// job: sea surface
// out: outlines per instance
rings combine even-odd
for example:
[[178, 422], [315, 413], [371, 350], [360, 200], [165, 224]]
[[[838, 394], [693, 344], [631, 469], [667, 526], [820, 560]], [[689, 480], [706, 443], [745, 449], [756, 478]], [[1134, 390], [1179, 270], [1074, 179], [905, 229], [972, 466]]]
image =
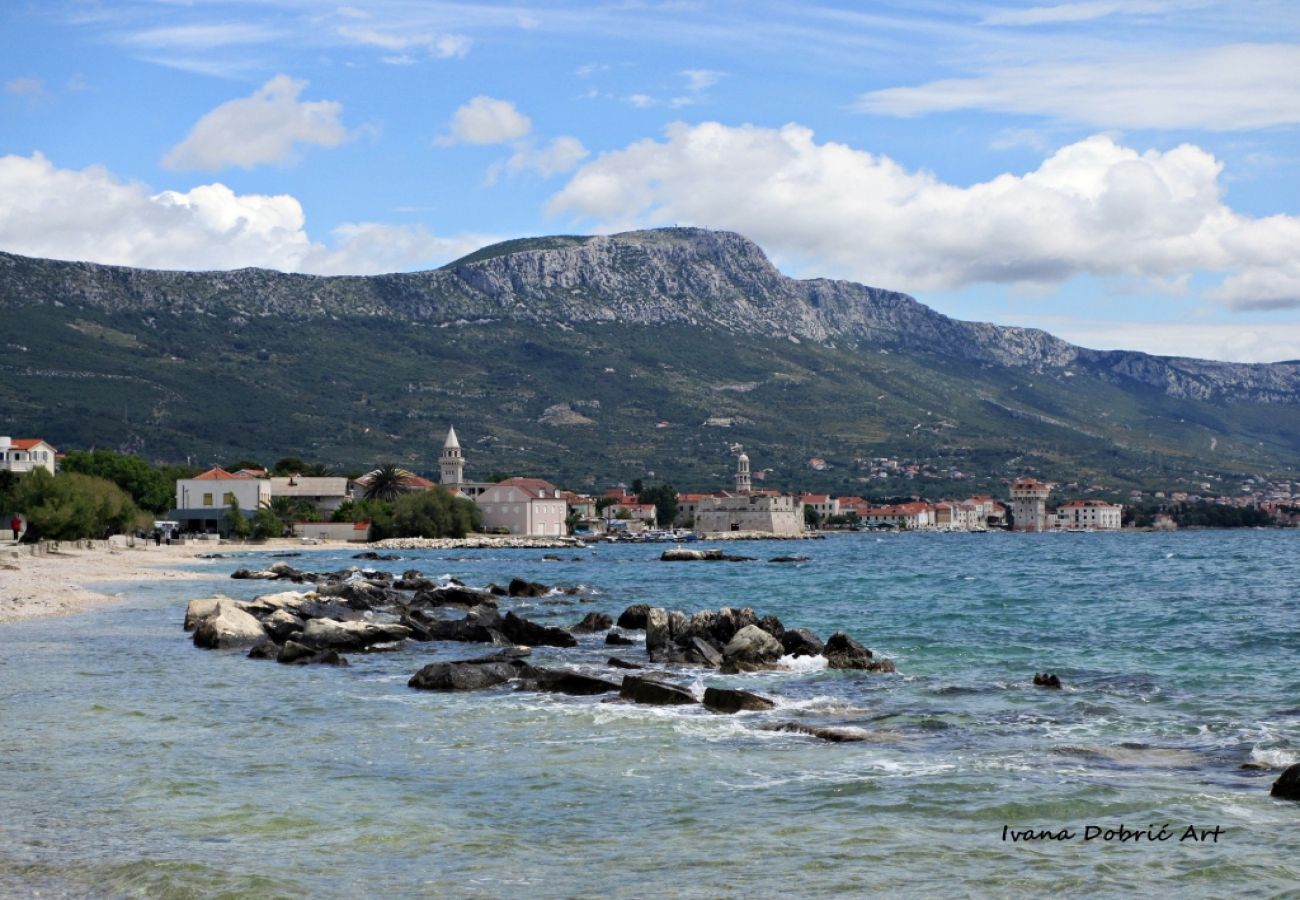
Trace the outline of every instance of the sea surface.
[[[414, 644], [396, 653], [349, 654], [349, 668], [287, 666], [194, 647], [181, 626], [186, 601], [218, 591], [243, 599], [289, 586], [229, 579], [229, 573], [262, 557], [246, 552], [195, 564], [212, 582], [116, 584], [125, 602], [76, 616], [0, 625], [0, 897], [722, 897], [1150, 895], [1295, 897], [1300, 888], [1300, 804], [1269, 799], [1271, 781], [1300, 755], [1300, 531], [1228, 531], [1169, 534], [839, 535], [821, 541], [727, 543], [756, 562], [659, 562], [660, 545], [602, 545], [590, 550], [405, 551], [400, 562], [356, 562], [347, 553], [307, 550], [290, 564], [318, 572], [367, 565], [484, 585], [518, 576], [562, 587], [581, 585], [584, 600], [560, 594], [502, 604], [546, 624], [571, 625], [593, 610], [617, 614], [634, 602], [692, 611], [744, 605], [825, 636], [841, 628], [898, 665], [897, 675], [825, 670], [806, 658], [790, 671], [734, 676], [681, 668], [680, 684], [740, 686], [778, 699], [776, 711], [726, 716], [695, 708], [659, 708], [505, 689], [449, 694], [413, 691], [406, 680], [427, 661], [481, 655], [484, 645]], [[607, 648], [598, 633], [573, 650], [537, 649], [535, 662], [599, 670], [611, 652], [644, 662], [643, 648]], [[787, 722], [855, 729], [865, 741], [836, 744], [764, 727]], [[1032, 687], [1035, 671], [1059, 673], [1062, 691]], [[1051, 830], [1060, 840], [1010, 841], [1021, 830]], [[811, 557], [796, 565], [765, 561], [788, 553]], [[1123, 841], [1121, 826], [1146, 836]]]

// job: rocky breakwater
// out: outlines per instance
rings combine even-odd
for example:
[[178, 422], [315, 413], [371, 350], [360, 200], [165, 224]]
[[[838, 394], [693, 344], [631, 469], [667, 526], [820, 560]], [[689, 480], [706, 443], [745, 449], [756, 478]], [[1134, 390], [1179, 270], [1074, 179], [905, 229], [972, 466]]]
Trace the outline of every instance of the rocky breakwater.
[[[301, 588], [267, 593], [246, 602], [220, 596], [190, 600], [183, 625], [200, 648], [246, 651], [249, 657], [289, 664], [349, 664], [343, 653], [409, 652], [425, 644], [434, 652], [445, 652], [447, 642], [486, 644], [494, 649], [482, 655], [429, 662], [409, 677], [410, 688], [431, 691], [459, 691], [507, 688], [588, 697], [605, 696], [607, 701], [700, 708], [714, 714], [779, 716], [780, 700], [728, 685], [708, 685], [701, 696], [682, 680], [697, 681], [701, 669], [725, 677], [785, 668], [793, 657], [824, 657], [824, 667], [881, 673], [894, 672], [894, 664], [840, 631], [824, 641], [807, 629], [787, 629], [775, 616], [759, 616], [749, 607], [686, 612], [642, 605], [627, 607], [616, 619], [606, 612], [592, 612], [568, 628], [534, 622], [507, 607], [554, 595], [559, 600], [574, 592], [515, 577], [505, 586], [472, 587], [452, 578], [435, 582], [416, 569], [398, 573], [353, 567], [336, 572], [314, 573], [279, 562], [262, 570], [236, 570], [232, 578], [288, 582]], [[823, 723], [790, 722], [776, 718], [759, 726], [839, 742], [850, 738]], [[592, 650], [607, 644], [644, 648], [644, 662], [609, 657], [596, 663]], [[552, 668], [534, 662], [534, 648], [545, 648]]]

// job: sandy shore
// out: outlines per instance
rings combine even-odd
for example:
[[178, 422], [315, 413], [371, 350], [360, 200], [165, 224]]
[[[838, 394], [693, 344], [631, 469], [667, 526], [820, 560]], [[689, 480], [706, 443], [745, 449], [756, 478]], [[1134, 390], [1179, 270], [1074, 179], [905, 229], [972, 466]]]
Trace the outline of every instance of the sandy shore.
[[[94, 585], [104, 582], [132, 581], [195, 580], [212, 576], [175, 568], [203, 554], [252, 550], [270, 552], [304, 548], [299, 542], [284, 541], [249, 547], [238, 545], [154, 545], [141, 543], [134, 547], [98, 547], [89, 550], [66, 543], [59, 551], [34, 555], [29, 548], [0, 543], [0, 623], [40, 617], [72, 614], [123, 599], [121, 595], [96, 590]], [[322, 549], [319, 544], [310, 549]]]

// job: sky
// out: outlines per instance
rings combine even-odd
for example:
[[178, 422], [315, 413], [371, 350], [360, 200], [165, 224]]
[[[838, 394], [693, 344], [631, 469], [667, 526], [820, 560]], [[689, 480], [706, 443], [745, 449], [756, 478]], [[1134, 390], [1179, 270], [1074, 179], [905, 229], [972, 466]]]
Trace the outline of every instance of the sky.
[[916, 0], [912, 2], [447, 2], [418, 0], [5, 0], [0, 6], [0, 251], [173, 270], [255, 267], [323, 274], [366, 274], [434, 268], [495, 240], [546, 234], [593, 234], [676, 224], [735, 231], [753, 239], [788, 276], [841, 278], [903, 292], [954, 318], [1042, 328], [1083, 346], [1247, 362], [1300, 360], [1300, 0], [1081, 0], [1059, 3]]

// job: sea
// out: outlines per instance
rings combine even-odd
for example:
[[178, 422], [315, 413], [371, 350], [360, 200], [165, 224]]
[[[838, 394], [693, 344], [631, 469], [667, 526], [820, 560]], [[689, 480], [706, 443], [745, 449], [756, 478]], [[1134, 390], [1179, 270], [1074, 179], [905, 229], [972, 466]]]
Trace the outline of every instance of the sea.
[[[726, 543], [750, 562], [660, 562], [661, 545], [600, 545], [582, 549], [401, 551], [401, 561], [363, 563], [344, 551], [305, 548], [290, 564], [315, 572], [365, 566], [482, 586], [520, 577], [559, 588], [546, 596], [502, 602], [525, 617], [556, 626], [641, 603], [687, 611], [744, 605], [825, 637], [841, 629], [897, 664], [897, 674], [827, 670], [820, 658], [789, 659], [786, 670], [731, 676], [692, 667], [671, 674], [698, 695], [709, 685], [745, 688], [776, 699], [776, 710], [725, 716], [697, 707], [655, 707], [502, 688], [460, 693], [420, 692], [406, 682], [425, 663], [481, 655], [484, 645], [414, 642], [395, 652], [349, 654], [350, 667], [288, 666], [195, 647], [181, 625], [187, 600], [219, 592], [243, 599], [287, 586], [228, 578], [266, 555], [235, 548], [192, 565], [211, 580], [111, 584], [123, 602], [77, 615], [0, 625], [0, 897], [889, 897], [1220, 896], [1296, 897], [1300, 890], [1300, 804], [1270, 798], [1271, 782], [1300, 756], [1300, 531], [1241, 531], [1158, 534], [845, 534], [812, 541]], [[611, 653], [644, 664], [644, 647], [608, 648], [598, 632], [573, 649], [535, 648], [533, 662], [600, 673]], [[789, 723], [845, 729], [862, 741], [835, 743], [771, 727]], [[1057, 673], [1061, 690], [1033, 686], [1034, 674]]]

